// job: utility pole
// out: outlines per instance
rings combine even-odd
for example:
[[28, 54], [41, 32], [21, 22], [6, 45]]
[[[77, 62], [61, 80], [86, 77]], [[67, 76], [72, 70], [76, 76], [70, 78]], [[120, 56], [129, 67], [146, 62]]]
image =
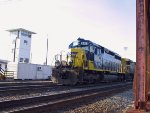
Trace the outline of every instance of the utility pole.
[[46, 57], [46, 64], [47, 66], [47, 62], [48, 52], [48, 33], [47, 35], [47, 46]]
[[134, 107], [129, 108], [127, 111], [127, 113], [150, 113], [150, 11], [150, 0], [136, 0], [136, 66], [134, 78], [134, 83], [133, 87], [134, 91]]
[[15, 63], [16, 52], [17, 40], [18, 37], [19, 39], [19, 29], [17, 35], [17, 36], [15, 40], [14, 53], [13, 63], [14, 61]]

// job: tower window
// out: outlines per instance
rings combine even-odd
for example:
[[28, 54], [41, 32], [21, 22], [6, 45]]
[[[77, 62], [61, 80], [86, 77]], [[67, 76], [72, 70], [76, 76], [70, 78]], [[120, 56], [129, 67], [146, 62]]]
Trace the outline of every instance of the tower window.
[[25, 63], [29, 63], [29, 59], [27, 58], [25, 58], [24, 61]]
[[29, 37], [30, 38], [31, 38], [31, 34], [27, 36]]
[[42, 68], [41, 67], [37, 67], [37, 71], [42, 71]]
[[23, 62], [23, 58], [20, 58], [20, 62]]
[[5, 66], [5, 69], [7, 69], [7, 63]]
[[28, 41], [26, 40], [24, 40], [24, 44], [28, 45]]

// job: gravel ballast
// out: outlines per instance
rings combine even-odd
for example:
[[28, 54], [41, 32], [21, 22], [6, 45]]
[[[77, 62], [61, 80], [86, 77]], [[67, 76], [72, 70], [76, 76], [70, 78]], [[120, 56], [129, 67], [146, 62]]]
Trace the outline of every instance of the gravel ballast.
[[54, 113], [123, 113], [123, 112], [125, 109], [133, 104], [133, 91], [132, 89], [127, 91], [126, 91], [122, 93], [119, 93], [115, 95], [111, 96], [107, 98], [101, 98], [99, 97], [90, 101], [88, 99], [88, 102], [76, 103], [76, 105], [71, 105], [65, 108], [59, 109], [61, 110], [54, 111]]
[[52, 87], [44, 89], [41, 88], [40, 90], [40, 88], [36, 90], [33, 89], [29, 90], [26, 91], [26, 90], [15, 92], [11, 93], [11, 92], [2, 93], [2, 95], [0, 92], [0, 101], [7, 101], [11, 100], [22, 99], [26, 98], [39, 96], [46, 95], [51, 95], [55, 94], [68, 92], [73, 91], [83, 90], [86, 89], [101, 88], [111, 86], [109, 85], [105, 85], [104, 87], [104, 84], [100, 86], [90, 87], [92, 86], [87, 87], [89, 86], [81, 87], [69, 87], [65, 86], [67, 87], [63, 86], [65, 87], [62, 86]]

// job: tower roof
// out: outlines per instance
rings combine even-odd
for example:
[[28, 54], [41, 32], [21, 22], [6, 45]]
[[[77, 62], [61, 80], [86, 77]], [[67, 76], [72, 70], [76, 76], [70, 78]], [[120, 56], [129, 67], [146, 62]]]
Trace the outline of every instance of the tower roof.
[[0, 63], [8, 64], [6, 63], [10, 62], [8, 60], [4, 60], [0, 59]]
[[12, 32], [19, 31], [23, 31], [27, 32], [31, 34], [36, 34], [36, 33], [22, 28], [19, 28], [15, 29], [10, 29], [6, 31]]

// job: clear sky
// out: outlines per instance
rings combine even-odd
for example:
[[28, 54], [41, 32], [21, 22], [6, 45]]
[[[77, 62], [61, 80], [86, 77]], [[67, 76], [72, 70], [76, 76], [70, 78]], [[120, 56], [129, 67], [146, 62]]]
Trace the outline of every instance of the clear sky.
[[135, 61], [136, 45], [136, 0], [0, 0], [0, 52], [1, 50], [0, 59], [9, 60], [10, 50], [10, 43], [11, 45], [9, 33], [4, 30], [18, 28], [23, 28], [38, 33], [34, 36], [33, 34], [31, 51], [32, 53], [32, 63], [38, 63], [42, 64], [45, 62], [46, 50], [46, 43], [47, 35], [48, 33], [49, 47], [48, 60], [48, 64], [52, 63], [55, 54], [60, 53], [61, 50], [66, 50], [71, 42], [76, 40], [79, 37], [90, 40], [120, 54], [122, 57], [126, 57], [131, 59]]

